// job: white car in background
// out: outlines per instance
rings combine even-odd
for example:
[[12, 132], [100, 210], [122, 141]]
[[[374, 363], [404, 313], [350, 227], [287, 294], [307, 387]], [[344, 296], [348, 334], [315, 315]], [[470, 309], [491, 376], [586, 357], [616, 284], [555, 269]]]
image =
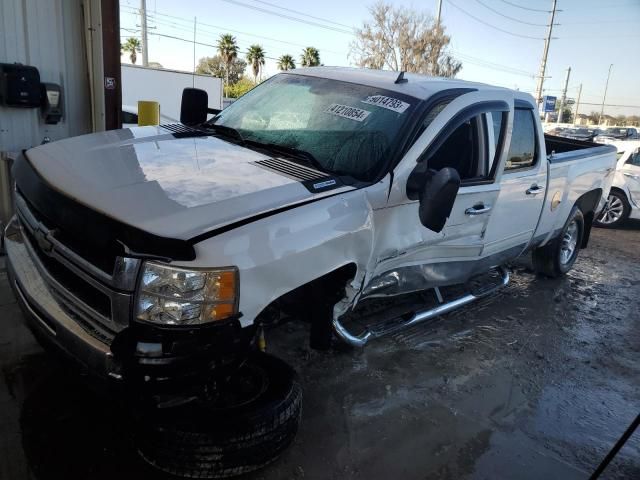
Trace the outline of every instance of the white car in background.
[[616, 167], [616, 171], [611, 189], [606, 203], [595, 223], [599, 226], [612, 228], [620, 225], [629, 218], [640, 219], [640, 140], [630, 140], [614, 144], [618, 149], [618, 161]]
[[615, 144], [619, 142], [634, 140], [638, 139], [638, 132], [636, 128], [618, 127], [612, 127], [602, 131], [594, 138], [594, 142], [602, 144]]

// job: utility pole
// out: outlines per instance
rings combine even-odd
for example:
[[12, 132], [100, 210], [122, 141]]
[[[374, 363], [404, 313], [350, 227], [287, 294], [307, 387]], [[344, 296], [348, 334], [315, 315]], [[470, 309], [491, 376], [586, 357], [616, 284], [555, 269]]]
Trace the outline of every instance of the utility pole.
[[194, 25], [193, 46], [193, 69], [192, 82], [192, 86], [195, 87], [195, 83], [196, 63], [196, 41], [197, 21], [197, 17], [194, 16]]
[[559, 110], [557, 119], [557, 123], [562, 123], [563, 117], [563, 111], [565, 104], [566, 100], [566, 96], [570, 75], [571, 71], [571, 67], [568, 67], [566, 73], [564, 87], [562, 93]]
[[606, 97], [611, 71], [613, 64], [610, 64], [606, 82], [605, 87], [602, 104], [598, 124], [601, 125], [604, 109]]
[[545, 40], [542, 58], [537, 82], [536, 91], [536, 101], [539, 106], [542, 99], [542, 94], [543, 86], [546, 70], [546, 66], [548, 54], [550, 43], [552, 37], [552, 33], [556, 11], [557, 0], [553, 0], [553, 2], [550, 20], [548, 27], [547, 35]]
[[440, 26], [441, 20], [442, 0], [438, 0], [437, 12], [436, 19], [436, 26], [439, 30]]
[[578, 116], [580, 103], [582, 88], [582, 84], [580, 84], [577, 98], [575, 111], [574, 116], [574, 124], [576, 123]]
[[140, 12], [141, 18], [141, 25], [142, 47], [142, 64], [144, 67], [148, 67], [148, 42], [147, 25], [147, 21], [146, 0], [141, 0]]

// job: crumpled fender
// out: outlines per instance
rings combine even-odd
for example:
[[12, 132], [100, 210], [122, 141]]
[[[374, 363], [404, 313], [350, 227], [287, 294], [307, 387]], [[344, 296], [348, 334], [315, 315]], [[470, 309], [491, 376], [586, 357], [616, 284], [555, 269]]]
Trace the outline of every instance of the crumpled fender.
[[195, 245], [197, 262], [178, 262], [182, 267], [212, 267], [235, 266], [239, 269], [240, 281], [240, 320], [243, 327], [251, 325], [260, 312], [276, 299], [300, 286], [308, 283], [348, 264], [355, 264], [357, 268], [355, 278], [347, 287], [347, 295], [341, 304], [349, 305], [359, 290], [372, 255], [374, 236], [373, 209], [370, 197], [386, 190], [386, 186], [382, 182], [370, 188], [353, 190], [306, 204], [266, 218], [259, 219], [235, 229], [205, 240]]

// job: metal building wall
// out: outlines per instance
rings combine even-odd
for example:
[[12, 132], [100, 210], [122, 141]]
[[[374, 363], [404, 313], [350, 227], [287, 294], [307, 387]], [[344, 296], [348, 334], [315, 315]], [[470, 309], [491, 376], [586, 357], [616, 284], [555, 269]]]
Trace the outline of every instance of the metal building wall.
[[16, 151], [40, 144], [45, 136], [54, 140], [91, 132], [91, 102], [84, 29], [83, 0], [0, 0], [0, 62], [5, 63], [17, 62], [37, 67], [40, 73], [41, 81], [57, 83], [63, 87], [64, 117], [58, 125], [45, 125], [41, 118], [39, 109], [21, 109], [0, 107], [0, 151]]

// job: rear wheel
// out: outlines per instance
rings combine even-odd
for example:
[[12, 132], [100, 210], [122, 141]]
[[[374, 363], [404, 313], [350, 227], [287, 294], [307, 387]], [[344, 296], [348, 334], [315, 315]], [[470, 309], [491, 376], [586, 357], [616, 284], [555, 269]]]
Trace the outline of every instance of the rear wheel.
[[544, 246], [538, 248], [533, 251], [533, 263], [535, 270], [539, 273], [552, 277], [558, 277], [564, 274], [570, 270], [575, 262], [584, 236], [584, 218], [582, 212], [578, 207], [574, 207], [559, 236]]
[[612, 190], [609, 195], [603, 209], [596, 219], [595, 224], [600, 227], [607, 228], [614, 228], [620, 226], [628, 218], [630, 211], [630, 206], [625, 195], [623, 193], [616, 190]]
[[239, 475], [259, 469], [274, 461], [292, 442], [297, 432], [301, 411], [302, 391], [294, 371], [287, 364], [273, 356], [258, 352], [251, 355], [240, 369], [222, 385], [213, 385], [207, 399], [198, 399], [182, 406], [163, 409], [155, 408], [148, 412], [142, 412], [137, 435], [139, 453], [148, 463], [167, 473], [192, 478], [223, 478]]

